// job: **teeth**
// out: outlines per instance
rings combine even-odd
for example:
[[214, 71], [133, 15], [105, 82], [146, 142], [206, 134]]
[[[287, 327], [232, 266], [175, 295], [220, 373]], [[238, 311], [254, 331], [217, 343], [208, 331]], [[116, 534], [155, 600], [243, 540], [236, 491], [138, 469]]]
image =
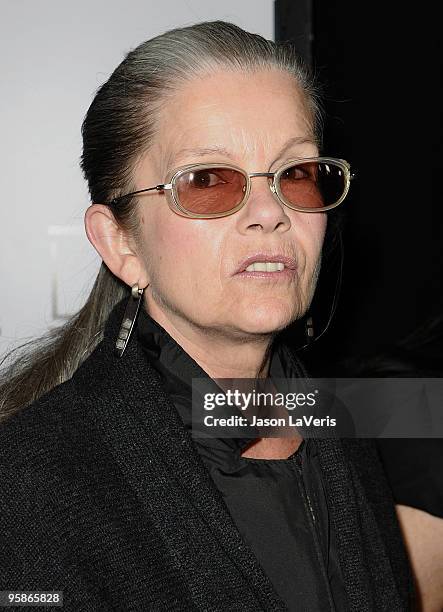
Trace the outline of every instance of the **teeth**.
[[255, 262], [248, 266], [245, 271], [258, 271], [271, 272], [282, 271], [285, 267], [283, 263], [279, 262]]

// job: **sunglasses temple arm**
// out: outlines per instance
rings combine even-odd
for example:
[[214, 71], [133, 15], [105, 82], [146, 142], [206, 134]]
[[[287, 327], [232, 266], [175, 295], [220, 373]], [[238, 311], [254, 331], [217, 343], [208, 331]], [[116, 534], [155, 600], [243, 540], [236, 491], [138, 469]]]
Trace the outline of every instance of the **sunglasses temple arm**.
[[155, 190], [162, 191], [166, 189], [170, 189], [172, 188], [172, 184], [160, 184], [153, 187], [140, 190], [115, 198], [108, 203], [111, 205], [115, 205], [118, 201], [128, 197], [131, 196]]

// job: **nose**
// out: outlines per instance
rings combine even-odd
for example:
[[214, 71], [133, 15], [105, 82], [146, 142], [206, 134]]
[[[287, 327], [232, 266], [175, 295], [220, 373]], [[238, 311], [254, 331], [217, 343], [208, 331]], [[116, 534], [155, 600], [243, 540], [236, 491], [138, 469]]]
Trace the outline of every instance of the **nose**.
[[240, 233], [248, 233], [252, 231], [262, 231], [268, 233], [275, 231], [284, 232], [288, 230], [291, 226], [291, 221], [286, 212], [286, 207], [278, 199], [272, 188], [272, 173], [253, 173], [249, 175], [251, 178], [251, 189], [247, 200], [238, 214], [237, 221], [237, 226]]

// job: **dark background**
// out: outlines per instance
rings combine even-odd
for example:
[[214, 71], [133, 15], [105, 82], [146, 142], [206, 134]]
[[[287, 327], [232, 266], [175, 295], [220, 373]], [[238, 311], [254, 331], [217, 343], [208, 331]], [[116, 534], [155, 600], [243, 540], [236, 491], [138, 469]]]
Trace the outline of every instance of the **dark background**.
[[[313, 66], [324, 88], [324, 102], [326, 113], [324, 154], [347, 159], [357, 174], [343, 208], [345, 216], [344, 239], [345, 250], [343, 282], [337, 309], [328, 332], [308, 349], [308, 360], [314, 364], [318, 374], [340, 374], [340, 365], [344, 359], [358, 360], [363, 356], [377, 355], [393, 346], [419, 326], [442, 311], [443, 280], [442, 276], [443, 230], [441, 181], [443, 161], [442, 152], [442, 46], [437, 8], [425, 3], [413, 3], [408, 11], [400, 2], [395, 8], [386, 3], [357, 4], [348, 0], [275, 0], [276, 41], [291, 40], [301, 55]], [[324, 311], [330, 310], [330, 297], [325, 297]]]

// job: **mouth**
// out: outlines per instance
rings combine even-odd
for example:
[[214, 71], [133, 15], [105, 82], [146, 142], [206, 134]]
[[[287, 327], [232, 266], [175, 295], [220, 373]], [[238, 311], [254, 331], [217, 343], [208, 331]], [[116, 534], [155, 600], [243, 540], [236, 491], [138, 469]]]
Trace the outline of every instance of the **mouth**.
[[281, 280], [294, 277], [297, 267], [295, 258], [279, 254], [274, 255], [263, 253], [255, 253], [242, 261], [233, 276], [237, 276], [255, 278], [281, 279]]

